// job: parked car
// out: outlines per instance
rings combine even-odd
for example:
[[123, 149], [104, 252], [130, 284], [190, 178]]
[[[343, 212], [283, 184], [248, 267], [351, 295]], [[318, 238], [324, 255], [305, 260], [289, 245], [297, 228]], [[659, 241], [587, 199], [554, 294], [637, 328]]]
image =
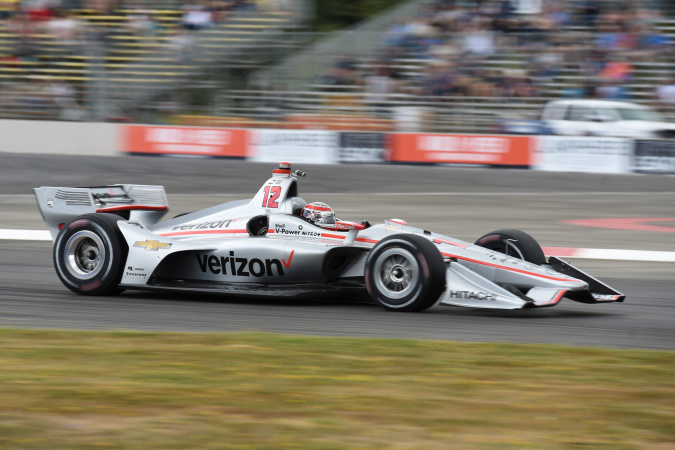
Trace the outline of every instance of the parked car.
[[589, 136], [605, 136], [650, 139], [664, 139], [675, 138], [675, 124], [666, 122], [660, 114], [650, 107], [628, 102], [588, 99], [553, 100], [544, 106], [539, 120], [535, 121], [510, 120], [503, 123], [502, 128], [505, 133], [522, 134], [524, 130], [530, 131], [526, 134], [543, 134]]

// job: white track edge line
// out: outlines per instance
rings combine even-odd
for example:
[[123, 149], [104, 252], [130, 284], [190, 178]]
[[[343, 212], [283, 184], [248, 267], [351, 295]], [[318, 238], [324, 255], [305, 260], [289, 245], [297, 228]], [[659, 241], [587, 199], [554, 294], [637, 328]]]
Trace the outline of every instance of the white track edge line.
[[[410, 196], [414, 195], [433, 196], [487, 196], [491, 195], [502, 196], [543, 196], [550, 195], [563, 196], [596, 195], [602, 196], [633, 195], [637, 196], [644, 195], [663, 195], [672, 196], [675, 191], [660, 191], [656, 192], [648, 191], [611, 192], [605, 191], [579, 192], [524, 192], [520, 191], [504, 192], [442, 192], [434, 191], [432, 192], [359, 192], [358, 195], [395, 196]], [[211, 193], [177, 194], [167, 193], [167, 197], [216, 197], [221, 196], [246, 198], [246, 194], [229, 193], [226, 192], [222, 193]], [[316, 192], [303, 193], [304, 196], [319, 196], [323, 195], [334, 196], [345, 196], [354, 193]], [[0, 198], [34, 198], [34, 194], [0, 194]]]
[[[562, 258], [596, 259], [605, 260], [620, 260], [633, 261], [656, 262], [675, 262], [675, 252], [656, 251], [616, 249], [573, 248], [575, 249], [564, 249]], [[51, 241], [51, 234], [46, 230], [0, 229], [0, 240]], [[555, 248], [545, 248], [547, 255], [551, 256], [555, 256], [556, 252]]]
[[40, 241], [52, 241], [51, 235], [48, 230], [34, 230], [12, 229], [0, 229], [0, 240], [17, 240]]
[[556, 251], [544, 251], [547, 256], [558, 256], [564, 259], [569, 258], [611, 260], [636, 261], [655, 262], [675, 262], [675, 252], [619, 249], [603, 249], [581, 248], [575, 249], [567, 249], [572, 252], [561, 252], [561, 255], [556, 255]]

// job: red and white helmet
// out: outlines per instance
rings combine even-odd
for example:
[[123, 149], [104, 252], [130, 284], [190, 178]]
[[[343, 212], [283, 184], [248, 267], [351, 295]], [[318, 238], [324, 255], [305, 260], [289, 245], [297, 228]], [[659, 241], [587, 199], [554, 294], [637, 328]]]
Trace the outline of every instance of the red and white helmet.
[[301, 217], [320, 227], [333, 229], [336, 225], [336, 219], [334, 211], [326, 204], [322, 202], [313, 202], [306, 205], [301, 212]]

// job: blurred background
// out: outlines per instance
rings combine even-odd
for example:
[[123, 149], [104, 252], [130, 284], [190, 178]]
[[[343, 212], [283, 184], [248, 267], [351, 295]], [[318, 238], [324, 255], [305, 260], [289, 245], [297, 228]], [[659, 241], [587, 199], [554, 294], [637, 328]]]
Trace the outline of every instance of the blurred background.
[[654, 107], [668, 119], [675, 119], [675, 1], [663, 0], [192, 0], [0, 0], [0, 119], [22, 119], [290, 129], [496, 133], [505, 119], [536, 119], [544, 103], [561, 98], [593, 98], [625, 100]]

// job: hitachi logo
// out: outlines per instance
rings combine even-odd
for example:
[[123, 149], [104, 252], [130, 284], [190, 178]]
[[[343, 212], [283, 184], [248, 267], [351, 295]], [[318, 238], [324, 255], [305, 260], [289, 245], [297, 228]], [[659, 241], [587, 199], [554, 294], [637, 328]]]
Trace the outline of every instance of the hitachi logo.
[[276, 275], [280, 276], [284, 276], [283, 265], [290, 266], [290, 257], [287, 265], [278, 259], [267, 259], [263, 260], [256, 258], [251, 259], [236, 257], [233, 251], [229, 251], [229, 257], [210, 255], [196, 254], [200, 270], [204, 273], [208, 271], [214, 274], [241, 276], [247, 277], [251, 275], [255, 277], [270, 276], [275, 276], [274, 268], [276, 268]]
[[489, 293], [468, 291], [449, 291], [449, 298], [466, 299], [485, 301], [492, 301], [496, 300], [494, 295]]

